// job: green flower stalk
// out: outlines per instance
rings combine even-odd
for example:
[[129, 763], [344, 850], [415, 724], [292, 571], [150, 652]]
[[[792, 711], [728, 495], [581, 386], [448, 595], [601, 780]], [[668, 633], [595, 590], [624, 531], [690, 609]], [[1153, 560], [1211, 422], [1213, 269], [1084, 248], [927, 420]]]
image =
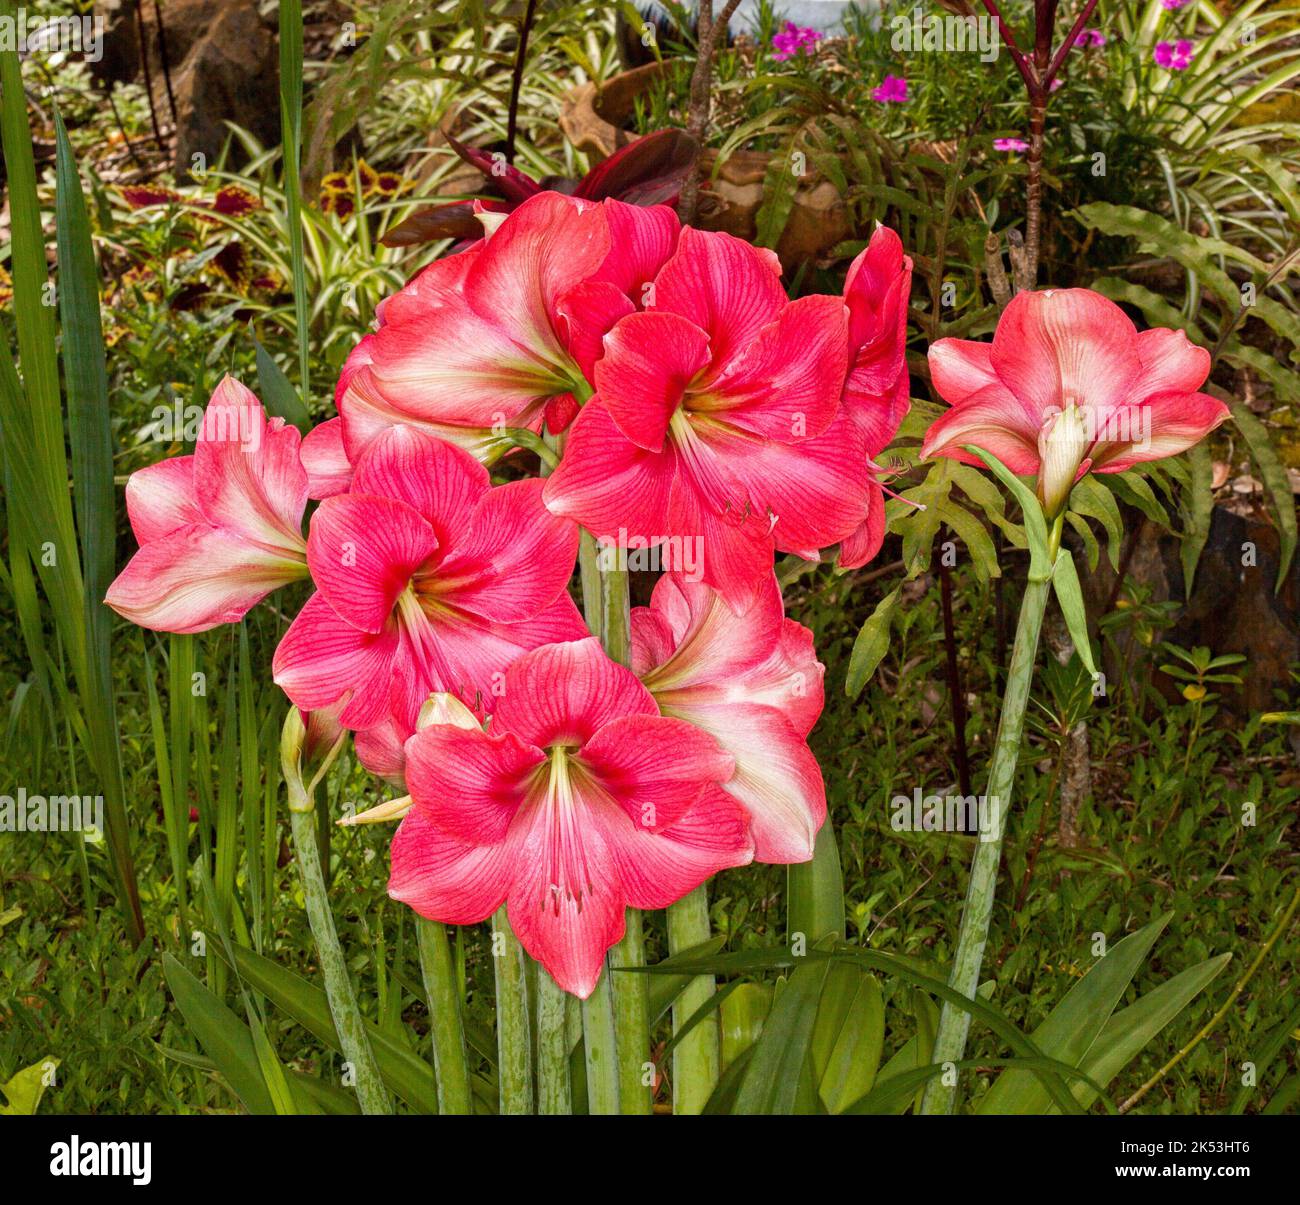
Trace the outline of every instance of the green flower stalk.
[[344, 1056], [353, 1069], [357, 1099], [364, 1114], [391, 1114], [391, 1102], [381, 1080], [344, 957], [330, 906], [320, 857], [314, 816], [315, 790], [337, 756], [346, 735], [341, 731], [309, 783], [303, 785], [302, 756], [306, 730], [297, 707], [291, 707], [284, 723], [280, 750], [282, 771], [288, 790], [292, 839], [310, 925], [332, 1017]]
[[445, 925], [419, 917], [417, 921], [417, 939], [422, 976], [430, 1013], [430, 1026], [440, 1114], [467, 1115], [473, 1112], [468, 1062], [463, 1029], [460, 992]]

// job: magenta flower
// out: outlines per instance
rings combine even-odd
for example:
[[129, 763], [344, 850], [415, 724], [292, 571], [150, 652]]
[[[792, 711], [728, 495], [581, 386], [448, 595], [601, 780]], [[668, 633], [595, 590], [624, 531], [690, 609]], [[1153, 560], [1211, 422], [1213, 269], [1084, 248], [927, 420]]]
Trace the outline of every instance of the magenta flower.
[[1097, 29], [1083, 29], [1075, 39], [1074, 45], [1079, 48], [1100, 47], [1105, 45], [1107, 41], [1106, 35]]
[[996, 150], [1010, 152], [1026, 152], [1029, 148], [1029, 143], [1023, 139], [1015, 138], [998, 138], [993, 140], [993, 145]]
[[1161, 0], [1162, 6], [1166, 11], [1175, 11], [1184, 7], [1191, 1], [1189, 0]]
[[808, 27], [798, 27], [792, 22], [786, 21], [782, 31], [772, 37], [773, 58], [779, 61], [785, 61], [814, 47], [821, 36], [815, 29]]
[[1181, 71], [1188, 67], [1193, 57], [1194, 51], [1194, 44], [1190, 40], [1181, 39], [1176, 43], [1161, 41], [1156, 45], [1153, 57], [1157, 65], [1166, 69]]
[[905, 77], [886, 73], [883, 82], [872, 91], [872, 99], [881, 104], [898, 103], [905, 103], [909, 98], [908, 84]]

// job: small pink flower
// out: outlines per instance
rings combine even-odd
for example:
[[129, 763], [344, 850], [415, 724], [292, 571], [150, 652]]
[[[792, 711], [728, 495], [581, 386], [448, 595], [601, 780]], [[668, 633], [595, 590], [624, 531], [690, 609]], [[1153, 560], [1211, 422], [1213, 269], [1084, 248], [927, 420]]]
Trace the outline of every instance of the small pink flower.
[[883, 81], [872, 93], [872, 99], [881, 104], [898, 103], [905, 103], [909, 98], [908, 84], [905, 77], [890, 74], [886, 74]]
[[1023, 139], [1015, 138], [996, 138], [993, 143], [995, 150], [1020, 153], [1029, 150], [1029, 143]]
[[1156, 45], [1153, 56], [1155, 63], [1162, 68], [1181, 71], [1188, 67], [1194, 55], [1194, 45], [1190, 40], [1181, 39], [1176, 43], [1161, 41]]
[[798, 27], [792, 22], [786, 21], [782, 31], [772, 37], [773, 58], [779, 61], [785, 61], [815, 47], [821, 36], [815, 29], [808, 27]]
[[1082, 49], [1105, 46], [1107, 40], [1106, 35], [1097, 29], [1083, 29], [1075, 39], [1074, 45]]
[[1184, 7], [1191, 1], [1189, 0], [1161, 0], [1162, 6], [1166, 11], [1175, 11]]

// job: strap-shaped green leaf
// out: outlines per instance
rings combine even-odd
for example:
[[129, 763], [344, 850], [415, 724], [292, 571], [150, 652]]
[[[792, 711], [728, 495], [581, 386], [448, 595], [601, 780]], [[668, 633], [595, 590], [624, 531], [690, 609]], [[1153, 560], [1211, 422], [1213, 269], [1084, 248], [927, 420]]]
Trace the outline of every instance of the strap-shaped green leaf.
[[1052, 576], [1053, 587], [1067, 625], [1071, 639], [1084, 666], [1094, 678], [1097, 673], [1092, 654], [1088, 629], [1086, 612], [1079, 580], [1072, 556], [1068, 548], [1063, 547], [1058, 550]]
[[1029, 542], [1031, 560], [1029, 578], [1035, 581], [1048, 581], [1052, 574], [1047, 523], [1041, 507], [1033, 492], [1000, 461], [994, 454], [974, 445], [965, 445], [965, 450], [975, 455], [984, 462], [1013, 494], [1021, 506], [1025, 522], [1025, 527]]

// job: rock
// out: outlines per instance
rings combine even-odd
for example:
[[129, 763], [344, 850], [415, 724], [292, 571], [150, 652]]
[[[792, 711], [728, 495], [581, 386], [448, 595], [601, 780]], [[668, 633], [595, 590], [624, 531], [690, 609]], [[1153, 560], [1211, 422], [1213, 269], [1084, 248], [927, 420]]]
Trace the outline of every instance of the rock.
[[[191, 171], [196, 153], [201, 153], [209, 166], [215, 162], [229, 134], [227, 120], [252, 132], [263, 143], [274, 144], [279, 140], [278, 51], [274, 26], [263, 20], [256, 0], [172, 0], [157, 6], [147, 0], [99, 0], [94, 14], [103, 19], [102, 58], [90, 68], [104, 85], [147, 79], [155, 110], [163, 127], [171, 125], [171, 99], [168, 93], [168, 74], [176, 108], [174, 167], [179, 178]], [[142, 61], [141, 31], [146, 51]], [[157, 18], [162, 13], [161, 39]]]
[[[1254, 506], [1241, 512], [1220, 505], [1213, 509], [1210, 533], [1197, 569], [1190, 599], [1185, 597], [1179, 537], [1142, 522], [1128, 569], [1129, 576], [1150, 588], [1152, 602], [1176, 601], [1183, 604], [1175, 624], [1162, 637], [1183, 647], [1208, 646], [1214, 654], [1241, 653], [1248, 660], [1235, 671], [1244, 679], [1240, 687], [1222, 687], [1221, 706], [1241, 716], [1279, 708], [1279, 690], [1295, 709], [1300, 693], [1290, 668], [1300, 661], [1300, 566], [1294, 560], [1280, 590], [1275, 593], [1279, 551], [1278, 532]], [[1091, 616], [1102, 614], [1113, 589], [1115, 576], [1104, 553], [1096, 571], [1085, 576], [1083, 584]], [[1174, 682], [1157, 673], [1155, 685], [1171, 699], [1179, 698]], [[1107, 676], [1114, 683], [1121, 666], [1107, 662]], [[1141, 517], [1128, 512], [1125, 517], [1130, 534]]]
[[165, 19], [168, 50], [185, 48], [184, 60], [173, 75], [177, 123], [174, 162], [178, 176], [189, 171], [200, 154], [209, 166], [215, 162], [230, 134], [226, 121], [248, 130], [264, 145], [277, 144], [280, 135], [278, 49], [274, 31], [262, 21], [255, 0], [181, 0], [167, 5]]

